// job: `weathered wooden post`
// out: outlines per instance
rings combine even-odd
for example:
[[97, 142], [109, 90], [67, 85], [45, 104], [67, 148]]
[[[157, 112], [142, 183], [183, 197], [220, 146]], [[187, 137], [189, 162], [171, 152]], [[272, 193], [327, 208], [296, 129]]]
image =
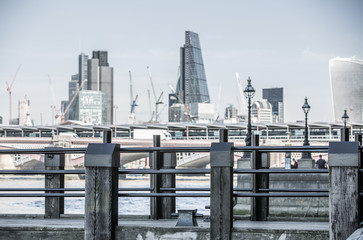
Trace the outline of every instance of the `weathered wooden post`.
[[[45, 218], [60, 218], [60, 214], [64, 214], [64, 197], [45, 197]], [[65, 162], [65, 154], [45, 154], [45, 170], [64, 170]], [[64, 174], [45, 174], [45, 188], [52, 189], [57, 189], [64, 188]], [[45, 193], [62, 193], [65, 191], [45, 191]], [[61, 148], [47, 147], [46, 150], [57, 149]]]
[[[172, 217], [172, 213], [175, 213], [175, 197], [162, 197], [161, 200], [162, 208], [161, 215], [161, 219], [169, 219]], [[176, 165], [176, 154], [174, 153], [163, 153], [163, 155], [162, 162], [163, 160], [162, 167], [164, 169], [175, 169]], [[161, 188], [175, 188], [176, 184], [175, 178], [175, 174], [163, 174], [161, 177]], [[173, 190], [169, 191], [163, 191], [161, 192], [170, 193], [176, 193], [174, 192], [176, 191]]]
[[[161, 219], [162, 217], [162, 213], [163, 209], [161, 197], [151, 197], [150, 200], [150, 211], [151, 219]], [[158, 151], [154, 151], [149, 154], [150, 164], [150, 168], [153, 170], [160, 170], [162, 166], [162, 159], [163, 155]], [[151, 188], [152, 188], [151, 193], [160, 193], [162, 178], [161, 174], [152, 174], [150, 178], [150, 182]], [[160, 135], [154, 135], [153, 138], [153, 147], [160, 147]]]
[[233, 216], [233, 173], [234, 157], [232, 148], [234, 143], [222, 142], [220, 143], [212, 143], [210, 153], [211, 176], [210, 181], [211, 190], [210, 195], [210, 218], [211, 222], [210, 229], [210, 239], [219, 239], [228, 240], [232, 238]]
[[360, 164], [360, 151], [358, 142], [329, 142], [329, 158], [330, 192], [329, 196], [330, 218], [329, 223], [330, 227], [330, 240], [346, 239], [359, 227], [359, 199], [358, 176]]
[[[267, 221], [268, 212], [269, 198], [267, 197], [253, 197], [251, 200], [251, 221]], [[269, 174], [262, 173], [252, 175], [251, 181], [252, 191], [254, 193], [261, 193], [260, 189], [269, 189]], [[252, 169], [269, 169], [269, 161], [267, 153], [261, 153], [257, 150], [254, 150], [252, 156], [251, 163]], [[253, 135], [252, 142], [252, 146], [259, 146], [259, 135]]]
[[115, 229], [118, 224], [118, 169], [120, 166], [120, 161], [119, 144], [104, 143], [102, 144], [90, 143], [86, 151], [85, 156], [86, 179], [85, 188], [85, 239], [89, 240], [108, 239], [115, 239]]

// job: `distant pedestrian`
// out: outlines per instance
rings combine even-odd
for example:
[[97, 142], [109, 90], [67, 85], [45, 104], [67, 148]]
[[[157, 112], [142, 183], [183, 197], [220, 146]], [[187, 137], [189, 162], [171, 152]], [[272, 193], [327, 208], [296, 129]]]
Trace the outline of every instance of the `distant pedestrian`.
[[297, 169], [298, 167], [298, 161], [297, 163], [296, 159], [293, 158], [293, 163], [292, 161], [291, 168], [293, 169]]
[[323, 158], [322, 160], [322, 155], [319, 155], [320, 158], [316, 161], [315, 166], [319, 169], [326, 169], [327, 167], [327, 163]]

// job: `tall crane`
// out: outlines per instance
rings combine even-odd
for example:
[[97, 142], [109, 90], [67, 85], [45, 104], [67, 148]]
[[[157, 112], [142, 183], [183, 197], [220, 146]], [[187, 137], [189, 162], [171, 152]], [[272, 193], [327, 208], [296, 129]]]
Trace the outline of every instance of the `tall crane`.
[[131, 72], [132, 71], [129, 71], [130, 85], [130, 109], [129, 122], [130, 124], [134, 124], [136, 120], [135, 111], [136, 106], [138, 106], [139, 105], [137, 101], [138, 95], [137, 93], [135, 98], [133, 98], [132, 77]]
[[153, 82], [152, 80], [151, 71], [149, 66], [147, 66], [147, 69], [148, 71], [151, 84], [154, 98], [155, 110], [153, 112], [152, 117], [150, 121], [151, 122], [159, 122], [160, 118], [159, 117], [158, 105], [163, 104], [164, 104], [162, 100], [163, 96], [163, 92], [162, 91], [158, 98], [157, 99], [156, 95]]
[[52, 118], [51, 116], [52, 121], [52, 125], [54, 125], [55, 113], [56, 112], [58, 112], [58, 110], [56, 106], [57, 101], [58, 102], [56, 98], [52, 82], [50, 75], [48, 73], [48, 78], [50, 90], [52, 95], [52, 103], [53, 103], [50, 107], [52, 110]]
[[6, 85], [7, 87], [6, 89], [9, 93], [9, 125], [12, 125], [12, 87], [16, 78], [17, 75], [21, 67], [21, 64], [20, 64], [17, 69], [15, 74], [10, 84], [6, 81]]
[[63, 112], [61, 111], [58, 112], [55, 117], [57, 119], [59, 117], [61, 117], [61, 123], [65, 122], [64, 121], [65, 115], [68, 111], [73, 102], [77, 96], [79, 92], [82, 88], [84, 84], [87, 80], [88, 79], [84, 79], [74, 95], [71, 100], [68, 104], [66, 108]]

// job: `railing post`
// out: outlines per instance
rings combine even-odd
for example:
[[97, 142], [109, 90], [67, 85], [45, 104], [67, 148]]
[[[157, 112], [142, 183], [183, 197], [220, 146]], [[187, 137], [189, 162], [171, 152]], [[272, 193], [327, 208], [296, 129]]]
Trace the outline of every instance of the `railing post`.
[[219, 132], [219, 142], [228, 142], [228, 129], [220, 129]]
[[359, 227], [359, 199], [358, 176], [360, 164], [360, 151], [358, 142], [329, 142], [329, 173], [330, 177], [329, 202], [330, 210], [329, 218], [330, 240], [346, 239]]
[[[45, 197], [45, 218], [60, 218], [60, 214], [64, 214], [64, 197]], [[64, 170], [65, 164], [65, 154], [45, 154], [45, 158], [44, 162], [45, 166], [45, 170]], [[64, 174], [45, 174], [45, 188], [54, 189], [64, 188]], [[45, 193], [64, 193], [64, 191], [45, 191]], [[53, 149], [58, 149], [60, 148], [48, 147], [47, 146], [46, 150]]]
[[[151, 219], [161, 219], [162, 217], [162, 204], [161, 197], [151, 197], [150, 200], [150, 211]], [[162, 159], [163, 155], [158, 151], [154, 151], [149, 154], [150, 164], [150, 168], [153, 170], [160, 170], [162, 165]], [[151, 193], [160, 193], [161, 184], [162, 180], [161, 174], [152, 174], [150, 177]], [[160, 135], [154, 135], [153, 138], [153, 147], [160, 147]]]
[[[268, 212], [269, 198], [267, 197], [253, 197], [251, 201], [251, 221], [267, 221]], [[252, 175], [251, 181], [252, 191], [254, 193], [258, 193], [262, 192], [258, 189], [269, 189], [269, 174], [262, 174], [260, 173]], [[269, 169], [269, 161], [267, 153], [261, 153], [257, 150], [253, 151], [251, 163], [252, 169]], [[252, 135], [252, 146], [259, 146], [259, 135]]]
[[103, 144], [90, 143], [85, 154], [85, 170], [86, 174], [85, 185], [85, 239], [88, 240], [107, 239], [107, 240], [115, 238], [115, 229], [118, 224], [118, 169], [120, 166], [120, 152], [119, 154], [120, 145], [118, 144], [103, 143]]
[[[170, 219], [172, 215], [172, 213], [175, 213], [175, 197], [162, 197], [161, 200], [162, 208], [161, 215], [161, 219]], [[164, 153], [163, 156], [163, 161], [162, 168], [165, 169], [175, 169], [176, 165], [176, 153]], [[163, 174], [161, 177], [161, 188], [175, 188], [176, 184], [175, 178], [175, 174]], [[164, 191], [162, 192], [169, 193], [175, 193], [175, 191]]]
[[233, 149], [233, 143], [212, 143], [211, 147], [210, 156], [211, 173], [210, 182], [211, 189], [210, 196], [210, 218], [211, 222], [210, 229], [210, 239], [219, 239], [228, 240], [232, 238], [233, 216], [233, 173], [234, 157], [232, 147]]

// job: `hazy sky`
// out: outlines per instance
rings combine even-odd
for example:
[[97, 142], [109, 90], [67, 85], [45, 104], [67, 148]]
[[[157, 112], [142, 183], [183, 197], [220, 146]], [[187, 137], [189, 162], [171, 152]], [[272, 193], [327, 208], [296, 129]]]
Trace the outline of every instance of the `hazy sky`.
[[[58, 108], [61, 100], [68, 98], [68, 82], [73, 74], [78, 73], [78, 55], [80, 50], [91, 56], [93, 50], [106, 50], [109, 54], [109, 63], [114, 69], [114, 102], [117, 107], [117, 124], [127, 123], [129, 108], [129, 81], [128, 70], [132, 71], [134, 86], [134, 94], [139, 93], [139, 106], [136, 110], [137, 121], [147, 121], [150, 117], [149, 104], [147, 90], [151, 88], [146, 66], [150, 66], [157, 94], [164, 90], [164, 101], [167, 102], [167, 94], [171, 92], [167, 84], [176, 85], [179, 60], [179, 49], [184, 43], [185, 31], [190, 30], [199, 34], [211, 101], [219, 106], [221, 116], [227, 103], [237, 105], [237, 89], [235, 72], [239, 72], [240, 78], [246, 81], [249, 75], [256, 90], [255, 100], [262, 98], [262, 88], [284, 87], [285, 119], [288, 122], [303, 120], [304, 116], [301, 106], [304, 102], [304, 96], [308, 97], [311, 108], [309, 120], [316, 122], [333, 120], [328, 63], [329, 59], [337, 56], [363, 58], [363, 1], [359, 0], [323, 0], [225, 1], [194, 1], [190, 0], [178, 1], [165, 0], [125, 1], [34, 1], [0, 0], [0, 108], [0, 113], [4, 123], [8, 124], [8, 94], [6, 90], [6, 81], [11, 82], [18, 66], [23, 64], [13, 85], [13, 118], [18, 115], [18, 100], [27, 96], [31, 104], [31, 116], [36, 125], [40, 125], [42, 116], [43, 125], [52, 123], [52, 112], [50, 107], [53, 103], [51, 91], [48, 80], [48, 73], [51, 77]], [[167, 107], [161, 114], [162, 121], [167, 121]], [[218, 104], [219, 87], [221, 86], [221, 96]]]

